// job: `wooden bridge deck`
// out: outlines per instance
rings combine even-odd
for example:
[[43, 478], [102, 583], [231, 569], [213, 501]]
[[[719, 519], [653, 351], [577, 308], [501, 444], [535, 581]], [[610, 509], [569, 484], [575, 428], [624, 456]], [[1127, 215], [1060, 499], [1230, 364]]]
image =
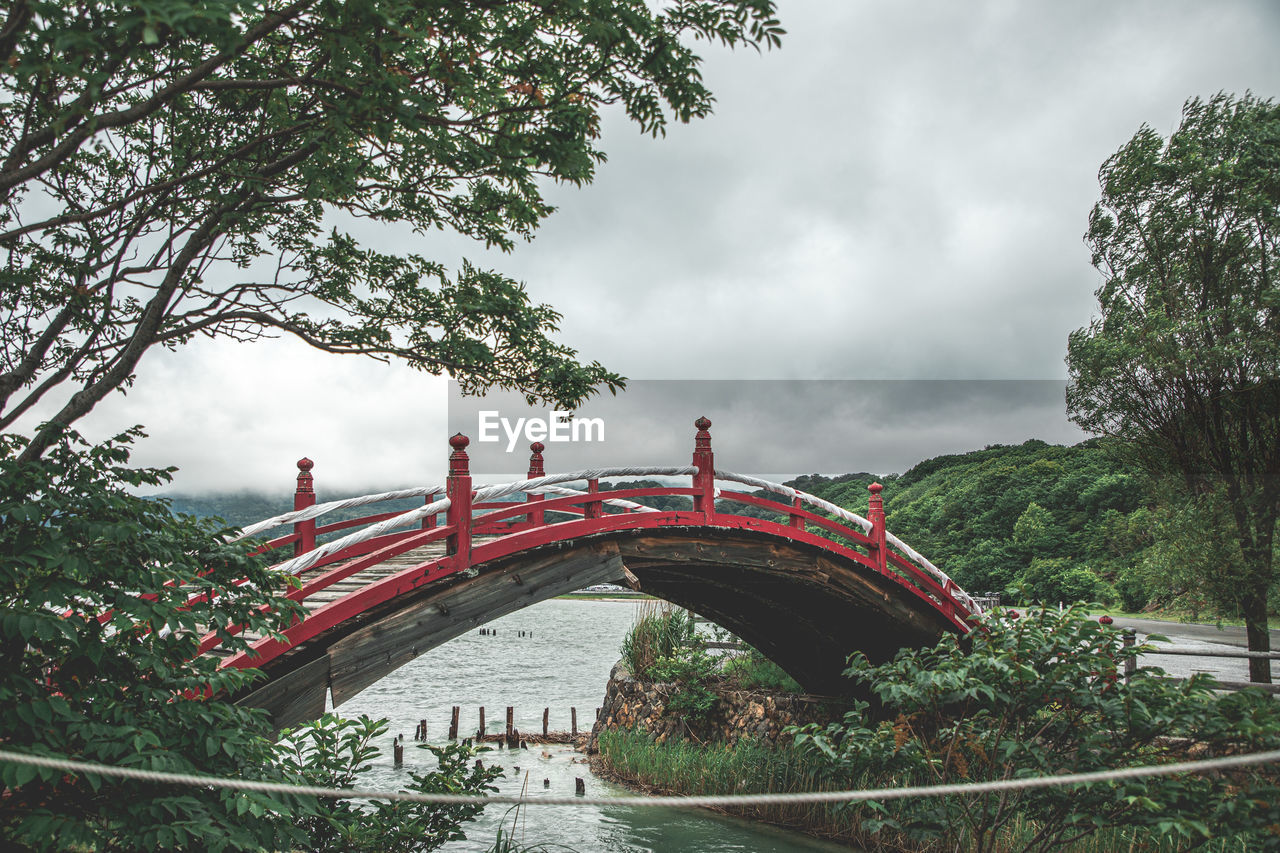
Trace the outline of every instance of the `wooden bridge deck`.
[[[404, 569], [442, 557], [445, 553], [445, 542], [435, 542], [391, 557], [380, 563], [357, 572], [307, 597], [302, 603], [307, 615], [365, 586]], [[230, 657], [234, 652], [220, 645], [213, 648], [210, 653], [222, 658]], [[246, 630], [242, 636], [251, 643], [261, 639], [263, 634]], [[494, 537], [477, 537], [474, 541], [478, 543]]]

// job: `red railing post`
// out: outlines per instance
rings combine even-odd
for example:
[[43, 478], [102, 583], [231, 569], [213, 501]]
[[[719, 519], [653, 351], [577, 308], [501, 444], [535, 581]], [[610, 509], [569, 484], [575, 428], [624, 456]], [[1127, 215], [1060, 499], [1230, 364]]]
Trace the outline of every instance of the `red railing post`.
[[[535, 442], [530, 445], [531, 454], [527, 476], [530, 480], [545, 476], [543, 453], [545, 446], [542, 442]], [[526, 502], [531, 505], [530, 510], [526, 517], [529, 527], [543, 526], [544, 522], [544, 511], [537, 505], [545, 499], [543, 494], [526, 493]]]
[[707, 522], [712, 522], [715, 513], [714, 496], [714, 460], [709, 430], [712, 424], [711, 420], [702, 415], [693, 423], [698, 431], [696, 435], [692, 463], [698, 470], [693, 477], [693, 487], [696, 491], [693, 500], [693, 511], [703, 513]]
[[447, 523], [454, 531], [447, 536], [446, 552], [455, 557], [455, 566], [464, 568], [470, 565], [472, 508], [472, 481], [469, 471], [469, 458], [466, 451], [470, 439], [459, 432], [448, 440], [453, 450], [449, 458], [449, 474], [446, 481], [446, 495], [451, 501], [447, 514]]
[[870, 493], [868, 519], [871, 523], [869, 553], [879, 570], [883, 573], [888, 573], [888, 558], [886, 528], [886, 521], [881, 494], [884, 486], [874, 481], [868, 488]]
[[[423, 518], [421, 524], [421, 529], [425, 530], [434, 529], [437, 523], [436, 514], [432, 514]], [[437, 492], [431, 492], [424, 496], [424, 506], [431, 505], [436, 499]]]
[[[314, 492], [312, 470], [315, 462], [305, 457], [296, 462], [298, 470], [294, 500], [294, 510], [301, 510], [314, 505], [317, 497]], [[293, 525], [294, 532], [298, 537], [294, 545], [294, 555], [298, 556], [315, 548], [315, 533], [316, 523], [314, 519], [297, 522]]]
[[[591, 500], [584, 504], [584, 519], [597, 519], [602, 517], [603, 513], [603, 503], [599, 500]], [[594, 478], [588, 480], [588, 493], [594, 495], [599, 494], [599, 480]]]
[[[790, 514], [790, 526], [801, 531], [806, 529], [804, 518], [797, 514]], [[792, 506], [794, 510], [798, 510], [802, 509], [803, 505], [801, 498], [797, 497], [793, 499]]]

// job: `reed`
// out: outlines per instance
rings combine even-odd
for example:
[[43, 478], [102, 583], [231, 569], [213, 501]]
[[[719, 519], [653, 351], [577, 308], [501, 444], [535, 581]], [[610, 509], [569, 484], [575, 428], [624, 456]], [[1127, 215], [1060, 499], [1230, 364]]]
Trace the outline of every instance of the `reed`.
[[676, 652], [693, 645], [696, 637], [695, 622], [688, 612], [659, 600], [644, 601], [638, 610], [633, 626], [623, 640], [621, 647], [622, 658], [633, 674], [639, 677], [646, 676], [655, 663], [661, 659], [674, 657]]
[[[735, 744], [709, 743], [697, 744], [677, 739], [655, 744], [642, 732], [614, 729], [600, 732], [598, 744], [601, 756], [612, 772], [649, 788], [686, 795], [836, 790], [842, 787], [814, 761], [784, 748], [773, 747], [753, 739], [741, 739]], [[802, 830], [817, 835], [845, 840], [859, 839], [858, 823], [845, 808], [823, 804], [793, 804], [726, 809], [736, 815]]]

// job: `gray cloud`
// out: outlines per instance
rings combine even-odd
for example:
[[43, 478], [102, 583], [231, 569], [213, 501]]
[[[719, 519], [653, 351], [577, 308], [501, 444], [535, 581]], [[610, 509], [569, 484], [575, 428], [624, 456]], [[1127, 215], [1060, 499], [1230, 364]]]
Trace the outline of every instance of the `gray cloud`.
[[718, 469], [789, 477], [800, 473], [901, 472], [924, 458], [997, 444], [1018, 444], [1032, 437], [1056, 443], [1075, 443], [1086, 436], [1066, 420], [1063, 409], [1064, 382], [1056, 380], [641, 380], [632, 382], [624, 395], [598, 397], [574, 413], [575, 418], [599, 420], [599, 431], [583, 428], [575, 441], [567, 426], [557, 442], [540, 433], [520, 432], [529, 419], [549, 423], [555, 415], [545, 409], [530, 409], [516, 393], [492, 393], [480, 398], [459, 396], [455, 383], [450, 386], [448, 432], [469, 435], [472, 473], [493, 477], [510, 477], [525, 472], [531, 440], [543, 440], [548, 473], [633, 465], [688, 465], [692, 453], [695, 417], [706, 414], [712, 421]]
[[[464, 255], [526, 282], [533, 296], [564, 312], [562, 340], [631, 377], [646, 379], [1063, 378], [1066, 334], [1089, 321], [1097, 279], [1081, 241], [1101, 162], [1146, 122], [1163, 133], [1175, 128], [1183, 100], [1224, 90], [1276, 97], [1280, 57], [1274, 46], [1280, 15], [1274, 2], [883, 3], [781, 0], [779, 13], [789, 32], [782, 49], [760, 55], [707, 48], [706, 78], [718, 97], [716, 114], [654, 141], [609, 115], [603, 141], [610, 158], [591, 187], [549, 189], [559, 209], [533, 242], [505, 255], [484, 252], [456, 238], [354, 224], [350, 230], [384, 248], [410, 249], [454, 263]], [[149, 355], [130, 394], [103, 405], [92, 427], [101, 433], [139, 421], [154, 434], [140, 459], [182, 467], [181, 488], [281, 487], [298, 455], [311, 455], [335, 489], [423, 482], [443, 473], [444, 383], [406, 370], [321, 356], [293, 343], [254, 347], [204, 343], [184, 353]], [[879, 465], [856, 455], [777, 466], [784, 471], [901, 470], [911, 459]], [[734, 418], [750, 419], [759, 412], [730, 410], [717, 421], [717, 441], [727, 448]], [[1001, 439], [954, 431], [960, 450]]]

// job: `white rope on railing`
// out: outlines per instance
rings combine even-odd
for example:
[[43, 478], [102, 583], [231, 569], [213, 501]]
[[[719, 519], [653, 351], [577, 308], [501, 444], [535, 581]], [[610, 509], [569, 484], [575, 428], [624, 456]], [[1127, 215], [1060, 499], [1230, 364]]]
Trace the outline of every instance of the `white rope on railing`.
[[227, 541], [231, 542], [238, 541], [275, 527], [313, 519], [333, 511], [386, 501], [417, 497], [425, 497], [429, 495], [443, 493], [443, 487], [417, 487], [395, 491], [373, 494], [318, 504], [299, 510], [290, 511], [255, 523], [245, 528], [236, 536]]
[[554, 806], [701, 807], [761, 806], [785, 804], [859, 802], [1025, 790], [1111, 782], [1148, 777], [1205, 772], [1280, 762], [1280, 750], [1172, 763], [1058, 775], [899, 788], [753, 794], [680, 796], [628, 796], [610, 797], [440, 794], [351, 788], [342, 789], [121, 767], [0, 750], [0, 761], [55, 770], [64, 773], [84, 773], [158, 783], [338, 799], [371, 800], [447, 805], [456, 804], [510, 804]]
[[697, 468], [692, 466], [673, 467], [663, 466], [646, 466], [642, 467], [630, 467], [591, 469], [484, 487], [476, 491], [473, 500], [479, 502], [492, 500], [513, 494], [537, 489], [543, 486], [552, 485], [580, 480], [600, 479], [606, 477], [673, 476], [691, 475], [697, 473]]
[[[396, 529], [416, 523], [427, 517], [447, 510], [451, 505], [450, 499], [444, 498], [429, 504], [403, 513], [319, 546], [315, 549], [274, 566], [277, 570], [294, 573], [305, 571], [329, 555]], [[472, 502], [479, 503], [562, 483], [606, 477], [635, 476], [676, 476], [696, 473], [696, 468], [690, 466], [680, 467], [650, 467], [591, 469], [483, 487], [473, 493]]]
[[832, 513], [842, 520], [855, 524], [865, 533], [870, 532], [872, 525], [868, 519], [816, 496], [781, 484], [749, 476], [725, 471], [717, 470], [713, 473], [716, 479], [741, 483], [793, 498], [799, 498], [804, 502]]
[[[749, 476], [725, 471], [715, 470], [715, 479], [740, 483], [796, 499], [831, 513], [841, 519], [855, 524], [865, 533], [871, 530], [872, 524], [868, 519], [816, 496], [781, 484]], [[893, 534], [886, 531], [886, 541], [918, 566], [933, 576], [956, 598], [976, 615], [983, 615], [983, 608], [945, 573]]]
[[[557, 486], [544, 486], [530, 489], [527, 491], [545, 494], [551, 494], [563, 496], [585, 496], [590, 494], [589, 492]], [[624, 499], [606, 498], [602, 501], [610, 506], [642, 512], [654, 512], [659, 511], [652, 507]], [[554, 513], [556, 509], [548, 510]], [[608, 493], [599, 493], [603, 495]]]
[[371, 525], [340, 538], [318, 546], [312, 550], [276, 565], [275, 569], [296, 574], [310, 568], [325, 557], [351, 546], [371, 539], [390, 531], [419, 522], [423, 519], [448, 510], [452, 503], [448, 497]]

